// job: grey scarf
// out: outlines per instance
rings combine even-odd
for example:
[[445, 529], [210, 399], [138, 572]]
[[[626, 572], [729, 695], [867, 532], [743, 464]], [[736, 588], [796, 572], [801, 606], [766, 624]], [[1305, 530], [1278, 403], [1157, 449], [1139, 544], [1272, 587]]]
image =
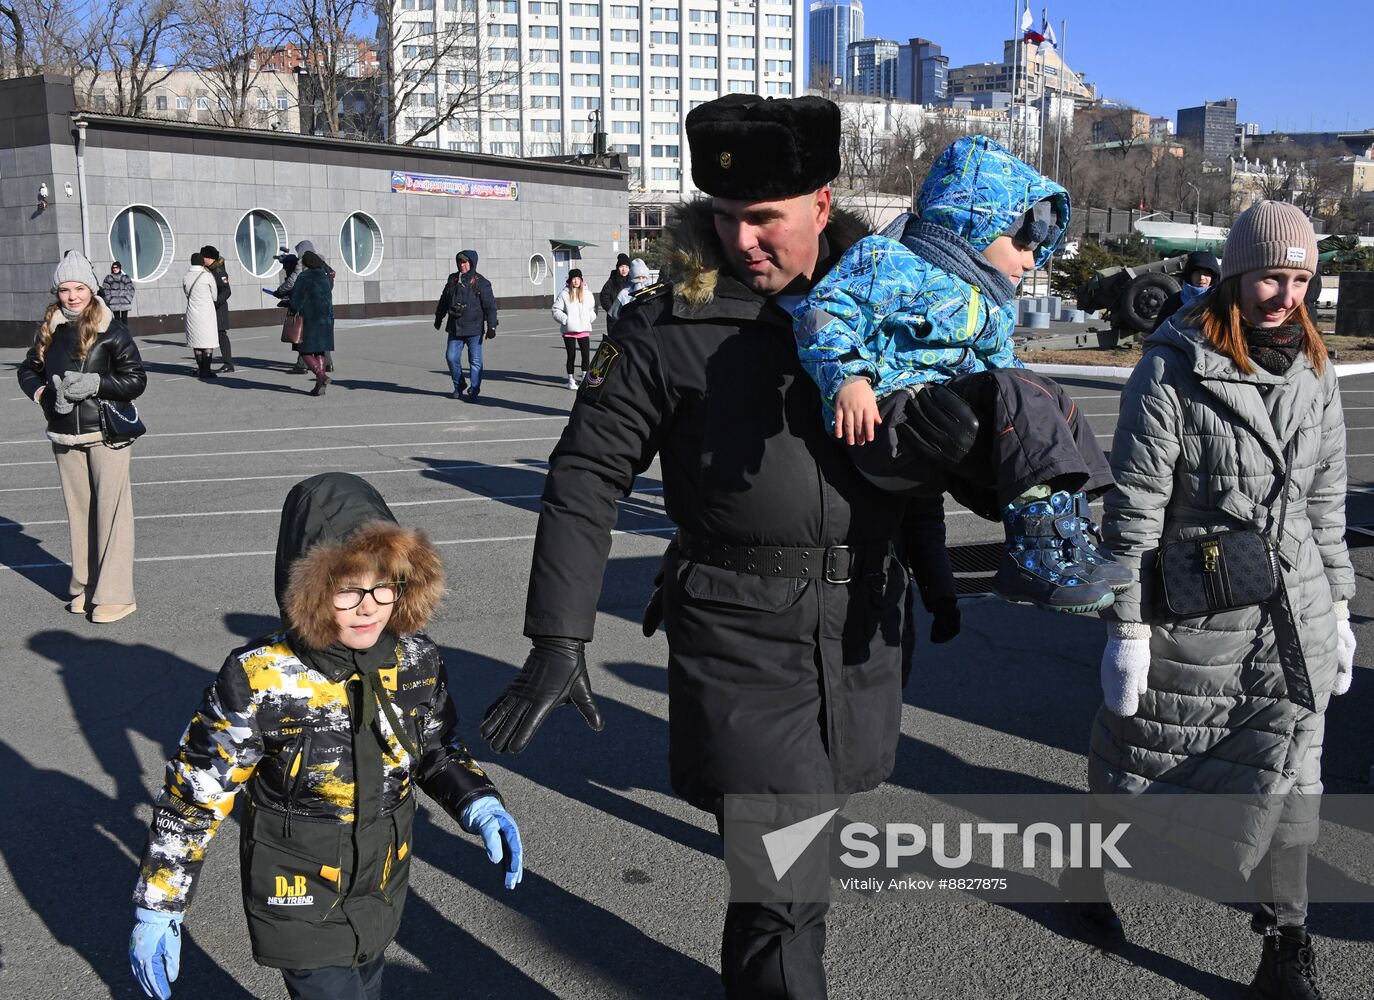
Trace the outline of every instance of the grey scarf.
[[913, 252], [937, 267], [977, 288], [999, 308], [1011, 302], [1016, 288], [1007, 276], [997, 269], [969, 242], [947, 228], [919, 221], [914, 216], [906, 226], [900, 238], [901, 242]]

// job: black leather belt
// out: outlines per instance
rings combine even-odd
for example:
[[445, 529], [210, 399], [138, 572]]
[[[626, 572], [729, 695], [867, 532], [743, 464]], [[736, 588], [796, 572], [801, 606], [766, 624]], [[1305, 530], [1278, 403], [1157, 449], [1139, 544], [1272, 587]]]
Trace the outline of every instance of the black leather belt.
[[751, 575], [803, 579], [820, 579], [832, 584], [848, 584], [875, 555], [880, 559], [885, 558], [890, 548], [887, 541], [854, 545], [835, 545], [823, 547], [795, 547], [764, 545], [743, 545], [715, 537], [678, 531], [677, 543], [682, 556], [687, 560]]

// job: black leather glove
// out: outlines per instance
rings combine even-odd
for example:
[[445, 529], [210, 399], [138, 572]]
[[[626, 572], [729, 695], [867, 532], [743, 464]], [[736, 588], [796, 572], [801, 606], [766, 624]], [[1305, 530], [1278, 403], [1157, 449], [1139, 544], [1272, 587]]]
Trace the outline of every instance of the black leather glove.
[[645, 637], [652, 637], [657, 630], [663, 619], [663, 609], [662, 570], [656, 578], [656, 585], [644, 609], [642, 620], [642, 630]]
[[978, 416], [970, 405], [958, 394], [942, 385], [932, 383], [915, 392], [904, 406], [897, 432], [904, 448], [944, 467], [958, 464], [966, 457], [974, 444], [979, 430]]
[[602, 716], [593, 698], [585, 663], [584, 644], [581, 640], [557, 637], [536, 637], [531, 640], [533, 646], [519, 675], [506, 690], [486, 711], [480, 732], [495, 752], [522, 752], [552, 709], [570, 702], [575, 704], [593, 731], [600, 731], [603, 727]]
[[484, 339], [488, 340], [492, 339], [496, 336], [496, 332], [495, 327], [487, 327], [485, 334]]
[[953, 640], [959, 633], [961, 629], [961, 613], [955, 600], [943, 600], [935, 604], [932, 610], [933, 618], [930, 633], [930, 641], [935, 644], [942, 644]]
[[434, 326], [435, 330], [439, 330], [442, 325], [442, 321], [440, 318], [436, 318], [434, 322]]

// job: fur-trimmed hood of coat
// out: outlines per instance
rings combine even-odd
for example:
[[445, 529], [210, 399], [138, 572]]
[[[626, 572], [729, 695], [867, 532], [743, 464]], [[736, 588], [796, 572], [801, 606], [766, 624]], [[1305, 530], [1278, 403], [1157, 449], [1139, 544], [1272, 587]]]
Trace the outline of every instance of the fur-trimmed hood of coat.
[[[683, 205], [675, 211], [664, 231], [666, 242], [666, 272], [673, 285], [674, 294], [696, 308], [714, 299], [718, 282], [722, 276], [733, 279], [715, 231], [711, 199], [699, 198]], [[831, 215], [823, 235], [828, 245], [828, 256], [836, 258], [851, 245], [870, 233], [871, 227], [862, 217], [844, 208], [832, 205]]]
[[[107, 332], [115, 318], [113, 312], [105, 301], [98, 296], [92, 297], [98, 313], [97, 328], [98, 333], [103, 334]], [[69, 322], [59, 308], [53, 312], [47, 322], [53, 333], [59, 327]], [[39, 335], [43, 334], [44, 330], [40, 328]]]
[[421, 631], [434, 613], [443, 593], [443, 564], [436, 550], [422, 533], [401, 527], [376, 489], [358, 477], [343, 473], [326, 473], [298, 483], [289, 493], [283, 508], [277, 548], [276, 595], [284, 622], [300, 642], [311, 649], [325, 649], [339, 638], [332, 596], [341, 587], [375, 574], [379, 579], [403, 580], [405, 585], [393, 611], [387, 631], [400, 635]]

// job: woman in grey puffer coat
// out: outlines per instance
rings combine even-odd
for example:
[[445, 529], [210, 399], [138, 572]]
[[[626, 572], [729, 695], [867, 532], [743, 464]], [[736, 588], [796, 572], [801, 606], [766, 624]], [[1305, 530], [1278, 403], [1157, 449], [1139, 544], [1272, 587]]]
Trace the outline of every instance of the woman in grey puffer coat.
[[123, 271], [121, 261], [112, 261], [110, 273], [103, 279], [99, 293], [117, 319], [121, 322], [127, 323], [127, 317], [135, 298], [135, 290], [132, 277]]
[[[1156, 795], [1157, 802], [1199, 802], [1187, 792], [1244, 797], [1234, 823], [1204, 831], [1179, 815], [1163, 834], [1189, 853], [1238, 871], [1252, 883], [1261, 907], [1251, 925], [1266, 937], [1254, 988], [1261, 997], [1316, 997], [1315, 964], [1306, 928], [1308, 847], [1316, 841], [1325, 707], [1351, 683], [1355, 644], [1347, 606], [1356, 586], [1345, 542], [1346, 443], [1337, 376], [1301, 301], [1318, 257], [1311, 224], [1295, 206], [1263, 201], [1238, 218], [1227, 239], [1220, 285], [1153, 333], [1124, 393], [1110, 459], [1117, 487], [1106, 497], [1102, 531], [1116, 560], [1137, 571], [1137, 583], [1109, 609], [1110, 635], [1101, 665], [1105, 702], [1092, 728], [1088, 781], [1094, 794]], [[1229, 529], [1254, 528], [1273, 536], [1279, 515], [1286, 456], [1291, 451], [1291, 480], [1280, 551], [1281, 573], [1306, 665], [1281, 662], [1270, 603], [1180, 621], [1162, 618], [1153, 565], [1157, 549], [1172, 541]], [[1123, 935], [1110, 907], [1098, 908], [1097, 923]]]

